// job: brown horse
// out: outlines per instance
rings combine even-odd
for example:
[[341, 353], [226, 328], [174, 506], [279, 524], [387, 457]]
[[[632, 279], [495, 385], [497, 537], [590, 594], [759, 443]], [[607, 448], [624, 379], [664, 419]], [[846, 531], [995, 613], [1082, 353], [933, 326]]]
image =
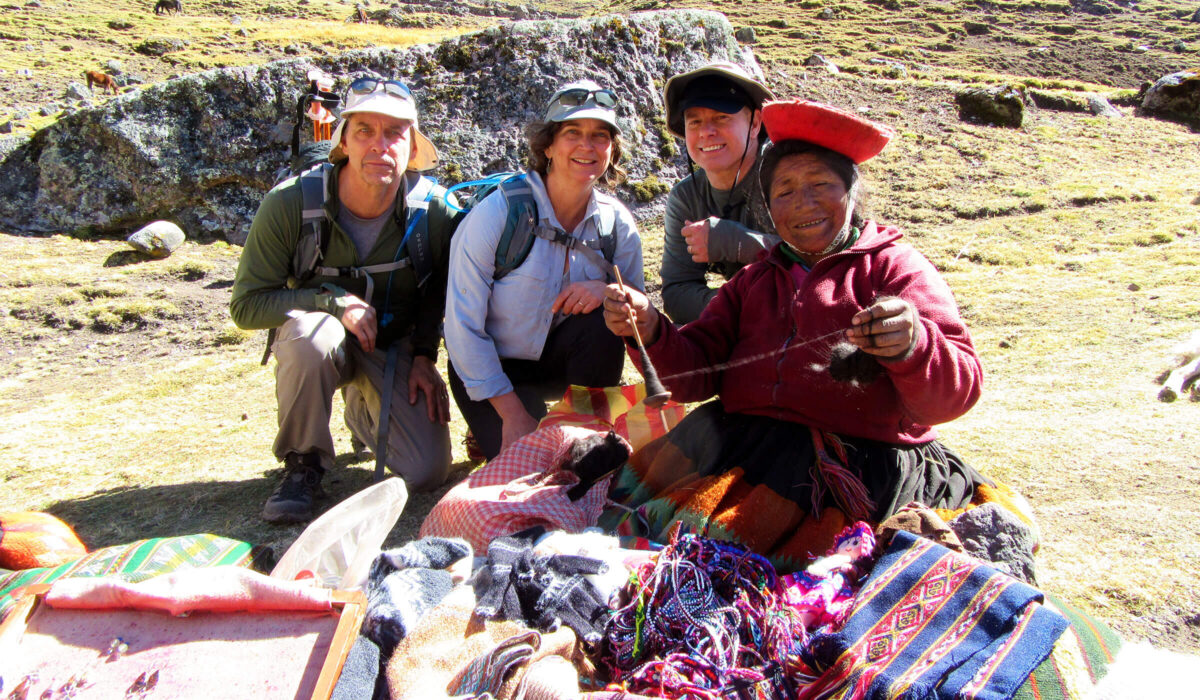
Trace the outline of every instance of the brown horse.
[[92, 91], [94, 84], [100, 86], [102, 90], [112, 89], [113, 94], [118, 94], [119, 90], [115, 79], [111, 76], [99, 71], [90, 70], [84, 72], [88, 85], [89, 91]]

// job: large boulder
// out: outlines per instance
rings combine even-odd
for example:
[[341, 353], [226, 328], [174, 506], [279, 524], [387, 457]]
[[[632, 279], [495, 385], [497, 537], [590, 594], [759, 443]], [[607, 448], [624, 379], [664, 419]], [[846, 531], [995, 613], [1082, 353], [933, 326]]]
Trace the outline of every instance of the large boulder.
[[1162, 77], [1147, 90], [1142, 101], [1143, 110], [1170, 119], [1188, 124], [1200, 130], [1200, 68], [1178, 72]]
[[186, 238], [185, 234], [175, 223], [168, 221], [154, 221], [131, 234], [126, 241], [133, 249], [151, 257], [164, 258], [169, 256], [182, 245]]
[[1071, 0], [1072, 9], [1076, 12], [1100, 16], [1104, 16], [1116, 14], [1123, 12], [1123, 8], [1116, 3], [1103, 0]]
[[1037, 536], [1034, 530], [1019, 519], [1016, 515], [994, 503], [988, 503], [967, 511], [949, 522], [950, 529], [957, 535], [965, 552], [993, 564], [997, 569], [1036, 586], [1034, 555], [1037, 544]]
[[[663, 125], [662, 85], [668, 77], [714, 60], [734, 61], [761, 75], [753, 57], [736, 43], [732, 26], [722, 14], [700, 11], [667, 11], [584, 19], [510, 23], [433, 45], [397, 50], [365, 50], [311, 60], [293, 59], [256, 66], [212, 70], [135, 90], [62, 118], [0, 158], [0, 226], [9, 231], [123, 233], [157, 219], [173, 219], [193, 235], [216, 236], [241, 244], [260, 199], [289, 160], [288, 147], [297, 102], [307, 85], [306, 73], [316, 67], [335, 77], [338, 90], [360, 75], [394, 76], [406, 82], [417, 96], [422, 128], [441, 150], [442, 166], [434, 175], [448, 183], [522, 165], [525, 125], [539, 117], [556, 86], [588, 76], [613, 89], [619, 95], [630, 181], [637, 182], [652, 173], [670, 179], [686, 171], [682, 155], [664, 163], [662, 154], [676, 152]], [[617, 193], [644, 217], [661, 211], [661, 200], [640, 206], [626, 187]]]
[[1014, 86], [995, 86], [983, 88], [971, 88], [958, 93], [956, 97], [960, 118], [967, 121], [990, 125], [1016, 128], [1023, 125], [1026, 113], [1026, 108], [1032, 104], [1022, 88]]
[[1120, 118], [1124, 115], [1117, 109], [1105, 98], [1098, 95], [1088, 95], [1087, 100], [1088, 110], [1094, 115], [1109, 118]]

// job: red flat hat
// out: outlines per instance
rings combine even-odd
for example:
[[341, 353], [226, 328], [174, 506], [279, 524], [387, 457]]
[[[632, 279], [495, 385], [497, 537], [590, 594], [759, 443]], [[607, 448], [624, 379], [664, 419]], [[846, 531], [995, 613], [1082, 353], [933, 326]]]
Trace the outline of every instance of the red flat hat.
[[896, 133], [892, 128], [863, 118], [855, 114], [822, 103], [796, 99], [796, 100], [767, 102], [762, 108], [762, 117], [769, 138], [775, 145], [787, 140], [800, 140], [819, 145], [844, 155], [857, 164], [866, 161], [879, 153]]

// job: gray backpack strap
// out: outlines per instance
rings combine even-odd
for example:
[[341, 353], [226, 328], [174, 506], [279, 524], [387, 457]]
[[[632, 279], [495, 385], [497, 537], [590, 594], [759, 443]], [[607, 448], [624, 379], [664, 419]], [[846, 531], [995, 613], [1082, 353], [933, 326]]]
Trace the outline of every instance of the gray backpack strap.
[[[428, 208], [436, 183], [429, 178], [421, 176], [406, 195], [407, 221], [402, 245], [406, 244], [408, 256], [385, 263], [362, 266], [346, 266], [340, 267], [318, 266], [313, 269], [318, 275], [366, 280], [366, 303], [373, 303], [374, 283], [373, 275], [397, 271], [413, 266], [418, 275], [418, 287], [427, 280], [432, 271], [432, 258], [428, 238]], [[397, 251], [398, 259], [401, 251]]]
[[365, 279], [366, 285], [365, 300], [368, 304], [372, 303], [374, 288], [374, 274], [396, 271], [409, 267], [411, 263], [408, 258], [386, 263], [381, 263], [365, 266], [352, 266], [336, 267], [320, 266], [315, 269], [315, 273], [324, 276], [354, 279]]
[[524, 173], [500, 182], [498, 186], [506, 205], [506, 214], [503, 229], [495, 251], [493, 280], [499, 280], [524, 263], [531, 249], [535, 236], [534, 230], [538, 220], [537, 205]]
[[376, 460], [374, 480], [376, 484], [384, 479], [388, 451], [388, 438], [392, 397], [394, 387], [399, 343], [391, 343], [388, 347], [381, 390], [381, 403], [377, 429], [375, 454]]
[[329, 246], [331, 231], [325, 210], [330, 173], [334, 165], [322, 162], [297, 176], [303, 197], [301, 230], [296, 249], [293, 253], [293, 274], [301, 283], [313, 277]]
[[[609, 250], [605, 250], [605, 237], [602, 233], [599, 241], [593, 242], [584, 242], [555, 227], [539, 224], [533, 230], [534, 236], [564, 246], [570, 250], [575, 250], [582, 254], [599, 269], [605, 272], [606, 281], [611, 282], [616, 281], [612, 272], [612, 261], [611, 257], [615, 252], [615, 245], [611, 246]], [[610, 232], [608, 238], [614, 238]]]
[[599, 249], [606, 261], [612, 265], [615, 257], [616, 247], [616, 238], [615, 234], [616, 218], [615, 212], [612, 208], [606, 207], [600, 210], [599, 215], [599, 225], [598, 229]]

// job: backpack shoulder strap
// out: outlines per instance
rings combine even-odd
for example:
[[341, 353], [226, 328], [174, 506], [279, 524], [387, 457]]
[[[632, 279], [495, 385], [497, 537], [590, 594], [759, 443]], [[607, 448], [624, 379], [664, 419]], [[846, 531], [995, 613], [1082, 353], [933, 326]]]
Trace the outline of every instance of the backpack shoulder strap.
[[599, 226], [598, 231], [600, 250], [605, 260], [611, 264], [614, 260], [616, 248], [616, 238], [615, 234], [616, 216], [614, 209], [611, 207], [601, 207], [599, 213]]
[[330, 242], [331, 231], [325, 209], [327, 198], [329, 178], [333, 165], [328, 163], [321, 163], [301, 173], [298, 177], [303, 199], [301, 228], [296, 249], [293, 254], [293, 275], [302, 282], [312, 277], [324, 258]]
[[537, 235], [538, 214], [537, 205], [530, 186], [525, 175], [521, 174], [501, 182], [499, 187], [506, 204], [505, 224], [495, 251], [495, 264], [493, 279], [499, 280], [521, 265], [528, 256]]
[[436, 189], [436, 182], [430, 178], [420, 175], [418, 180], [406, 195], [407, 223], [402, 245], [406, 245], [408, 254], [417, 279], [418, 287], [423, 287], [433, 272], [432, 248], [429, 238], [429, 220], [428, 209]]

